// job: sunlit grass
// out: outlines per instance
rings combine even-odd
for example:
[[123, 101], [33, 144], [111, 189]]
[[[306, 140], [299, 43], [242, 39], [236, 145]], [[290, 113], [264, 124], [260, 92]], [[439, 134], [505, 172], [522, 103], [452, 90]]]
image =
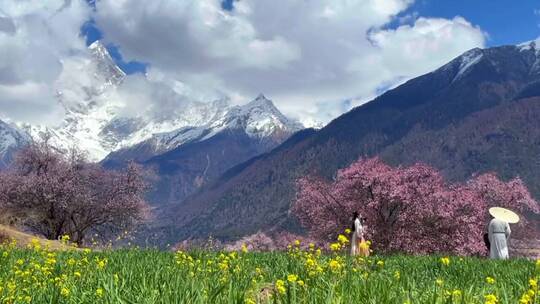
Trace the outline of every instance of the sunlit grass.
[[293, 245], [289, 252], [255, 253], [243, 251], [235, 252], [169, 252], [131, 249], [95, 252], [88, 250], [53, 252], [45, 249], [40, 244], [31, 242], [26, 250], [12, 245], [5, 245], [0, 248], [0, 303], [364, 303], [540, 303], [536, 283], [540, 273], [539, 264], [529, 260], [490, 261], [485, 259], [435, 256], [418, 257], [404, 256], [375, 256], [364, 259], [350, 257], [339, 252], [325, 254], [313, 247], [303, 250]]

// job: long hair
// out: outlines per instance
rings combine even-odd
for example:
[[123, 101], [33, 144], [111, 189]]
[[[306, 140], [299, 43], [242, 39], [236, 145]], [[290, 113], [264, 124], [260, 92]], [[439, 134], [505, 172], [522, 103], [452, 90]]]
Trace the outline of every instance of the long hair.
[[351, 229], [351, 231], [355, 231], [355, 220], [359, 217], [359, 213], [356, 211], [354, 211], [353, 214]]

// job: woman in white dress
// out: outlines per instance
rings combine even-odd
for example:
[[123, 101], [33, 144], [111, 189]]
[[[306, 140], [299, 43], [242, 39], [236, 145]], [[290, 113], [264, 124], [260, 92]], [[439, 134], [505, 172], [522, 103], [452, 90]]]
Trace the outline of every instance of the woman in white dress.
[[364, 228], [362, 224], [361, 218], [358, 212], [355, 211], [353, 214], [352, 232], [351, 247], [351, 255], [358, 255], [359, 253], [359, 246], [360, 242], [364, 240]]
[[508, 242], [511, 232], [509, 224], [505, 221], [497, 218], [493, 218], [490, 222], [488, 228], [488, 233], [490, 244], [490, 258], [495, 259], [509, 259]]

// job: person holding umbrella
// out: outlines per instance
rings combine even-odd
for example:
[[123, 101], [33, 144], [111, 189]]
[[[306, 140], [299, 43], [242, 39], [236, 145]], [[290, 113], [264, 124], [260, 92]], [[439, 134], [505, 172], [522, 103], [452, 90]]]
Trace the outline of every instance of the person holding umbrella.
[[488, 235], [490, 247], [490, 258], [495, 259], [509, 259], [508, 243], [511, 232], [509, 223], [519, 223], [519, 216], [511, 210], [499, 207], [491, 207], [489, 212], [493, 218], [490, 222], [488, 228]]

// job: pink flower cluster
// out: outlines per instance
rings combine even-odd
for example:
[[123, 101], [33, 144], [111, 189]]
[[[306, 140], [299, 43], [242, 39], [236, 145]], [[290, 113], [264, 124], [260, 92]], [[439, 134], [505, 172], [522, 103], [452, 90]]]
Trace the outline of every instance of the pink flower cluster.
[[[320, 177], [312, 176], [302, 178], [297, 181], [298, 188], [296, 201], [293, 206], [293, 211], [300, 221], [310, 232], [310, 236], [321, 239], [334, 239], [338, 233], [351, 226], [351, 216], [353, 211], [359, 211], [367, 220], [367, 237], [373, 240], [375, 250], [424, 254], [444, 252], [462, 255], [481, 254], [486, 251], [482, 236], [490, 218], [488, 212], [489, 207], [498, 206], [506, 207], [522, 214], [529, 212], [540, 213], [539, 205], [531, 196], [523, 182], [518, 177], [505, 183], [492, 173], [476, 176], [464, 183], [448, 183], [436, 169], [424, 164], [418, 164], [408, 167], [391, 167], [378, 158], [362, 159], [339, 171], [334, 181], [328, 181]], [[523, 233], [529, 233], [526, 220], [524, 216], [518, 228]]]

